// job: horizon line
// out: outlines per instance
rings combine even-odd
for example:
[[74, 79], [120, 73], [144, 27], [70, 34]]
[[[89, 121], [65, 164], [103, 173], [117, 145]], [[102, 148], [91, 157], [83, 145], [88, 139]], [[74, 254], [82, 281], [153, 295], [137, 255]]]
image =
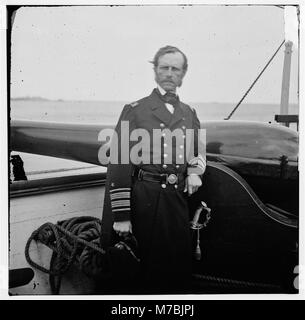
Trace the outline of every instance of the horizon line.
[[[106, 100], [100, 99], [73, 99], [51, 98], [53, 99], [37, 96], [22, 96], [20, 97], [10, 97], [10, 100], [17, 101], [25, 101], [23, 100], [32, 101], [40, 101], [61, 102], [115, 102], [125, 104], [130, 103], [125, 100], [112, 100], [104, 99]], [[198, 103], [215, 104], [236, 104], [239, 102], [217, 101], [189, 101], [191, 102], [186, 102], [189, 103], [194, 104]], [[267, 104], [274, 105], [276, 104], [280, 105], [280, 102], [245, 102], [242, 104]], [[291, 102], [288, 104], [295, 105], [299, 105], [299, 102]]]

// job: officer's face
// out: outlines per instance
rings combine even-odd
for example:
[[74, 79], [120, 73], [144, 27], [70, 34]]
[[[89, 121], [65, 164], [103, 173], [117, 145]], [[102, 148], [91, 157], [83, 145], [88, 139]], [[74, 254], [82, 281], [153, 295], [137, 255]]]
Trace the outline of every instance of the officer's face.
[[179, 51], [174, 53], [168, 53], [160, 57], [159, 56], [158, 66], [154, 68], [155, 72], [155, 80], [166, 92], [170, 91], [175, 92], [176, 88], [181, 86], [182, 82], [185, 72], [183, 69], [184, 60], [183, 56]]

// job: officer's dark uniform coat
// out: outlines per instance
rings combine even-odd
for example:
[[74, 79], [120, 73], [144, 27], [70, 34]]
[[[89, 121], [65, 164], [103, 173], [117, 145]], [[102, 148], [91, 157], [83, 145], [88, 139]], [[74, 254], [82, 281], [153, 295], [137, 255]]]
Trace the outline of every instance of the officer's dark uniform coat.
[[[166, 132], [162, 138], [162, 144], [156, 154], [162, 159], [160, 164], [137, 164], [137, 167], [149, 172], [158, 174], [167, 173], [175, 173], [178, 177], [178, 182], [174, 184], [165, 184], [137, 179], [132, 175], [136, 166], [132, 164], [109, 164], [108, 167], [103, 216], [102, 245], [106, 247], [113, 221], [121, 221], [130, 220], [132, 224], [132, 230], [138, 242], [139, 248], [138, 254], [141, 261], [141, 272], [138, 278], [144, 292], [178, 292], [185, 289], [184, 283], [188, 281], [191, 274], [191, 250], [188, 207], [187, 202], [187, 194], [183, 192], [185, 184], [185, 177], [193, 171], [203, 173], [205, 166], [205, 157], [195, 149], [195, 158], [187, 159], [185, 148], [185, 143], [179, 144], [173, 143], [169, 151], [166, 143]], [[149, 154], [151, 160], [153, 157], [153, 129], [181, 129], [184, 133], [188, 129], [195, 129], [195, 134], [200, 127], [200, 123], [194, 110], [187, 105], [179, 101], [176, 106], [173, 115], [169, 112], [161, 98], [158, 90], [154, 89], [151, 95], [124, 107], [116, 127], [120, 147], [121, 140], [120, 133], [122, 121], [129, 121], [130, 134], [134, 129], [141, 128], [148, 130], [151, 140], [151, 150], [143, 150], [141, 156]], [[170, 150], [173, 158], [172, 163], [166, 163]], [[183, 163], [178, 163], [178, 159], [183, 159]], [[130, 150], [134, 144], [130, 144]], [[120, 267], [124, 270], [124, 264]]]

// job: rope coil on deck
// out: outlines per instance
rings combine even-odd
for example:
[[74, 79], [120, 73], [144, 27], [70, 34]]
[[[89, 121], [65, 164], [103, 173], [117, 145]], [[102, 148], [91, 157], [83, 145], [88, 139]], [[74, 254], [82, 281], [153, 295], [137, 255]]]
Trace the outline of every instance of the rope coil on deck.
[[[88, 276], [93, 277], [97, 276], [106, 270], [107, 272], [107, 258], [106, 251], [100, 247], [101, 224], [101, 220], [94, 217], [83, 216], [61, 221], [55, 224], [49, 222], [44, 224], [34, 231], [26, 243], [25, 252], [25, 256], [28, 263], [33, 267], [49, 275], [51, 290], [53, 294], [58, 294], [60, 289], [61, 279], [63, 275], [71, 266], [75, 261], [79, 266], [80, 270]], [[53, 251], [50, 263], [50, 268], [48, 269], [34, 262], [30, 256], [30, 246], [32, 241], [41, 242]], [[137, 259], [135, 254], [128, 244], [123, 241], [115, 247], [119, 250], [127, 250], [133, 258]]]

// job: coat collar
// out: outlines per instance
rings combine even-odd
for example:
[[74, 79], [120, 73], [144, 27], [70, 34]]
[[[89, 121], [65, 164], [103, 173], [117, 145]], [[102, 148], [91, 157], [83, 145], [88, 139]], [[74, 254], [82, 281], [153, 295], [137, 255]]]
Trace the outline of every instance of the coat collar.
[[180, 102], [178, 106], [175, 109], [173, 114], [170, 113], [166, 107], [164, 102], [160, 99], [159, 94], [155, 88], [150, 95], [151, 101], [151, 108], [153, 112], [153, 114], [157, 117], [169, 127], [171, 127], [179, 121], [182, 121], [186, 116], [186, 111], [182, 103]]

